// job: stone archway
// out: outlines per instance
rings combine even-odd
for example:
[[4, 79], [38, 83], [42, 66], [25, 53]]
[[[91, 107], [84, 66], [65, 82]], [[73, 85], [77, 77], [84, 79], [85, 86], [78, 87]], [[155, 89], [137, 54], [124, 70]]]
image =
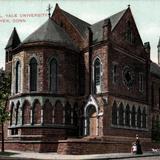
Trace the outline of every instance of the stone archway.
[[93, 96], [91, 94], [90, 97], [89, 97], [87, 102], [84, 108], [84, 136], [98, 136], [99, 134], [99, 111], [98, 107], [99, 108], [97, 103]]
[[90, 136], [96, 136], [97, 134], [97, 115], [95, 106], [91, 105], [90, 104], [87, 108], [87, 113], [86, 111], [87, 117], [87, 135]]

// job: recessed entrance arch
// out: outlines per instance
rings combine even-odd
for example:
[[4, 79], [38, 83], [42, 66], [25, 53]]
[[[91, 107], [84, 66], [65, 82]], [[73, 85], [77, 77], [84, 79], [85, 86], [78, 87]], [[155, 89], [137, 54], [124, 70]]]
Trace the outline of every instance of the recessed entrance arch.
[[89, 96], [91, 97], [89, 97], [87, 102], [84, 108], [84, 136], [98, 136], [99, 134], [99, 109], [98, 105], [96, 101], [92, 95]]
[[95, 106], [91, 105], [89, 105], [86, 110], [86, 111], [87, 127], [86, 125], [87, 129], [86, 127], [87, 133], [87, 135], [92, 136], [96, 136], [97, 134], [97, 117], [98, 119], [96, 110]]

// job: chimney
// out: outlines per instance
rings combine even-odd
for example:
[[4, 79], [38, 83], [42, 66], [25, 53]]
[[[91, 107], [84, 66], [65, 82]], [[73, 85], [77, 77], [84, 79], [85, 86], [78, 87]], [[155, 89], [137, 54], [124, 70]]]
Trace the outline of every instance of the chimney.
[[160, 39], [159, 37], [159, 41], [157, 46], [158, 52], [158, 63], [160, 66]]
[[149, 42], [145, 42], [144, 44], [144, 48], [148, 56], [149, 59], [150, 57], [150, 51], [151, 47], [150, 49], [150, 43]]
[[110, 38], [111, 28], [111, 24], [110, 19], [106, 19], [104, 20], [103, 29], [103, 40], [108, 40]]

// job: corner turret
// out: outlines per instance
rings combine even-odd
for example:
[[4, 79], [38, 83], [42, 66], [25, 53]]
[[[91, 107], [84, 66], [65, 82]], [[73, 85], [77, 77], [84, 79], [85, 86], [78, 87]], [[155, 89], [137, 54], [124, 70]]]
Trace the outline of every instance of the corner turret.
[[8, 72], [11, 72], [11, 68], [12, 54], [13, 49], [14, 49], [19, 46], [19, 45], [21, 42], [15, 27], [14, 28], [9, 39], [7, 44], [5, 48], [6, 52], [5, 66], [5, 70]]

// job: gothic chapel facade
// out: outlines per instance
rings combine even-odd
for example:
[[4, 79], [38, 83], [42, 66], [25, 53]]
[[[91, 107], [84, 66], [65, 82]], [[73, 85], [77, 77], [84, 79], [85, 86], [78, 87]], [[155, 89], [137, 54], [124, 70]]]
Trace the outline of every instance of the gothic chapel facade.
[[[7, 148], [19, 150], [29, 150], [41, 152], [52, 151], [56, 151], [63, 154], [76, 154], [101, 153], [123, 151], [130, 151], [130, 145], [137, 133], [141, 138], [143, 143], [151, 143], [151, 120], [150, 87], [150, 47], [148, 42], [143, 44], [141, 39], [131, 12], [130, 7], [126, 9], [92, 25], [70, 14], [63, 10], [56, 4], [55, 10], [50, 18], [34, 32], [21, 43], [15, 27], [6, 47], [6, 71], [12, 73], [12, 80], [11, 95], [8, 108], [11, 114], [11, 118], [6, 129], [6, 143]], [[91, 149], [85, 150], [86, 146]], [[112, 142], [112, 147], [109, 147]], [[73, 149], [77, 147], [76, 151]]]

